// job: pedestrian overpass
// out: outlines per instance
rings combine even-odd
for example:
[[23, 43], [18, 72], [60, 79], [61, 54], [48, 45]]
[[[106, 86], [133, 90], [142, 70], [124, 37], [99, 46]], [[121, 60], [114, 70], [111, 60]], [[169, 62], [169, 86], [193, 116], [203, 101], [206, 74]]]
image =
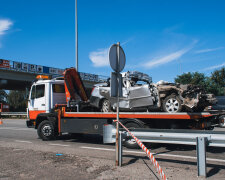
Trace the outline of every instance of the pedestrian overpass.
[[[20, 62], [1, 59], [0, 60], [0, 89], [11, 90], [23, 90], [30, 89], [31, 85], [34, 80], [36, 80], [36, 76], [41, 74], [43, 75], [47, 75], [53, 77], [62, 76], [64, 70], [62, 69], [44, 66]], [[103, 82], [108, 78], [106, 77], [88, 73], [80, 72], [81, 79], [83, 80], [84, 84], [84, 85], [88, 90], [92, 89], [93, 85], [100, 82]]]

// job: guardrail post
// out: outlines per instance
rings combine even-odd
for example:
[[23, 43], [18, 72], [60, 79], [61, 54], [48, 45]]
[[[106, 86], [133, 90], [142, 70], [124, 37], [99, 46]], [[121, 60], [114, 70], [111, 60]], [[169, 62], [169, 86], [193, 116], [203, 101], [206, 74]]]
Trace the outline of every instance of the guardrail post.
[[119, 165], [121, 168], [122, 164], [122, 149], [123, 137], [123, 133], [121, 132], [119, 132]]
[[197, 137], [197, 147], [196, 145], [197, 151], [196, 149], [197, 155], [197, 162], [198, 172], [198, 176], [202, 176], [206, 177], [206, 142], [207, 138], [205, 137]]

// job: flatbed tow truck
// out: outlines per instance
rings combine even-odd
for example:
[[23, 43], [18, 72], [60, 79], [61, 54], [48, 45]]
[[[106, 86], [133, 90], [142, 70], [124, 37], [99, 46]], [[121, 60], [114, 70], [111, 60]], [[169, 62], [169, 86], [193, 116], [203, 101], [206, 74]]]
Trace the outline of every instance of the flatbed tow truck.
[[[66, 133], [73, 134], [96, 134], [103, 135], [103, 127], [109, 124], [115, 125], [116, 124], [112, 121], [116, 119], [116, 112], [110, 112], [105, 113], [101, 112], [93, 112], [88, 102], [88, 97], [81, 79], [74, 68], [71, 68], [64, 71], [64, 78], [59, 78], [48, 80], [39, 80], [32, 85], [29, 97], [28, 108], [28, 117], [27, 126], [37, 129], [38, 136], [43, 140], [51, 140]], [[216, 125], [224, 121], [224, 116], [221, 116], [221, 113], [213, 112], [190, 113], [186, 112], [178, 113], [152, 112], [121, 112], [119, 116], [122, 123], [129, 129], [142, 128], [171, 129], [194, 129], [211, 130]], [[125, 146], [133, 148], [131, 147], [137, 146], [132, 142], [126, 139]]]

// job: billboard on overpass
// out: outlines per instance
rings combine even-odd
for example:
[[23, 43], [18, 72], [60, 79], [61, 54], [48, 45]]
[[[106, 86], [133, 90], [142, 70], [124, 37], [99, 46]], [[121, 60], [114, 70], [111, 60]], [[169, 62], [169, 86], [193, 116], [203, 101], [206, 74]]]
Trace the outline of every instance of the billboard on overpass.
[[10, 68], [10, 62], [11, 61], [7, 60], [0, 59], [0, 68]]
[[29, 64], [29, 71], [32, 72], [36, 72], [36, 65], [32, 64]]
[[58, 74], [62, 75], [64, 71], [65, 70], [61, 69], [49, 67], [38, 65], [26, 63], [21, 62], [13, 61], [8, 60], [0, 59], [0, 68], [7, 68], [13, 70], [25, 72], [28, 72], [42, 74], [52, 74], [56, 75]]
[[37, 65], [37, 69], [36, 69], [38, 73], [43, 73], [43, 66]]
[[29, 66], [30, 65], [26, 63], [22, 63], [22, 70], [26, 72], [28, 72]]
[[21, 62], [17, 62], [13, 61], [13, 68], [17, 70], [21, 70]]

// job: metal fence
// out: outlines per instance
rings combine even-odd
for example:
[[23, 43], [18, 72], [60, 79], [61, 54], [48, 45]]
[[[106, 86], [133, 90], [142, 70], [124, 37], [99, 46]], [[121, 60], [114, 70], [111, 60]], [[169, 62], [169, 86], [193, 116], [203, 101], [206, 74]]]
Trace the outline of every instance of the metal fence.
[[19, 118], [23, 117], [27, 117], [27, 113], [25, 112], [0, 112], [0, 117], [21, 117]]

